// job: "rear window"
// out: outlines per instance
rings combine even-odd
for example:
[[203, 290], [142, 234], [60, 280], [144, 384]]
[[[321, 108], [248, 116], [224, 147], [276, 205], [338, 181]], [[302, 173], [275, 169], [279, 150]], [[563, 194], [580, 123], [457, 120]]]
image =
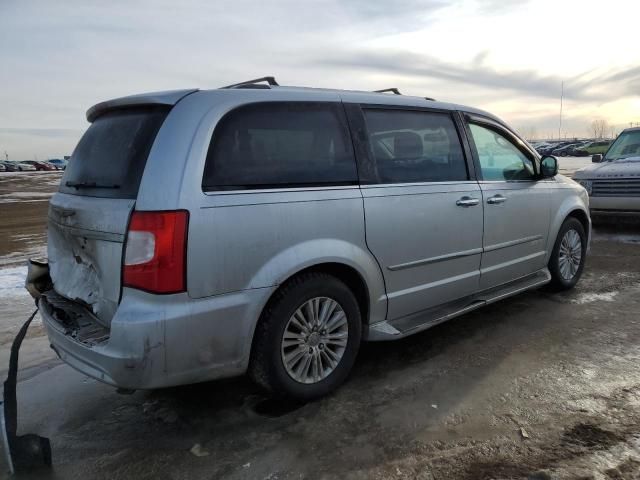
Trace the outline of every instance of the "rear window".
[[136, 198], [148, 155], [157, 133], [169, 111], [168, 107], [146, 107], [112, 111], [106, 113], [95, 120], [82, 137], [71, 157], [60, 185], [61, 192], [84, 196], [118, 198]]
[[341, 185], [357, 184], [357, 171], [352, 146], [341, 105], [330, 103], [296, 102], [270, 102], [247, 105], [232, 111], [223, 118], [215, 129], [207, 156], [202, 185], [204, 191]]

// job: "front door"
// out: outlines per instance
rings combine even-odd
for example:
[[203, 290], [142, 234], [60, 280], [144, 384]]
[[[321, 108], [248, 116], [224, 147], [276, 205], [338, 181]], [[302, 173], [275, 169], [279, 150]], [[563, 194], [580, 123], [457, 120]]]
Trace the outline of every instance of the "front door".
[[535, 157], [515, 135], [496, 123], [473, 118], [468, 125], [479, 174], [484, 206], [484, 231], [480, 286], [482, 290], [503, 284], [535, 272], [545, 267], [546, 249], [550, 215], [549, 181], [538, 179]]
[[365, 210], [367, 245], [380, 264], [384, 275], [388, 299], [388, 319], [395, 319], [473, 294], [479, 287], [479, 271], [482, 248], [483, 210], [481, 191], [477, 182], [470, 177], [457, 128], [450, 112], [399, 109], [379, 107], [362, 108], [367, 133], [361, 136], [365, 141], [371, 176], [361, 187]]

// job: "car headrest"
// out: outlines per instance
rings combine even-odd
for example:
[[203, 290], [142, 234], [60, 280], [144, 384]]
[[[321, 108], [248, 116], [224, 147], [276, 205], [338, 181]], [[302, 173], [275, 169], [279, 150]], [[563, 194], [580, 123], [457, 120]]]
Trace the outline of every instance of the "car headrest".
[[419, 134], [412, 132], [397, 132], [394, 136], [394, 156], [397, 158], [420, 158], [423, 154], [423, 143]]

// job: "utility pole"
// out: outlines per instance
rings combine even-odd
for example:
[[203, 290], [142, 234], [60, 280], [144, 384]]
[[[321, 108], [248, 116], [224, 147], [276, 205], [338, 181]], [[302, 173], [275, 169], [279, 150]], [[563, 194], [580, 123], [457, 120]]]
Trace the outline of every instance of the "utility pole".
[[561, 86], [560, 107], [559, 121], [558, 136], [559, 141], [561, 136], [562, 123], [563, 103], [564, 82], [565, 81], [562, 81]]
[[4, 151], [5, 161], [9, 161], [9, 157], [7, 152], [6, 150]]

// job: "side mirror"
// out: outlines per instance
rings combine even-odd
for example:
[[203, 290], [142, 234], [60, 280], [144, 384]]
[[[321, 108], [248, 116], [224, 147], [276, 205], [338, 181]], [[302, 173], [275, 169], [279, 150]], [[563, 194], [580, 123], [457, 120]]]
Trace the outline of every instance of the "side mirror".
[[556, 157], [551, 155], [544, 155], [541, 160], [541, 178], [551, 178], [558, 174], [558, 161]]
[[594, 163], [598, 163], [602, 162], [603, 157], [602, 154], [594, 154], [592, 157], [592, 162]]

